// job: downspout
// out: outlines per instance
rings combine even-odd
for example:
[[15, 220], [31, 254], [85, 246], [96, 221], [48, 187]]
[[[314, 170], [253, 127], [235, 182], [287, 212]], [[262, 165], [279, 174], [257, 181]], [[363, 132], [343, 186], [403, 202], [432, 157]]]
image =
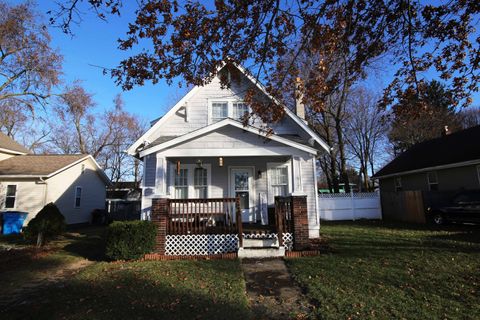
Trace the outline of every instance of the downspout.
[[43, 184], [45, 186], [44, 189], [43, 205], [42, 209], [47, 203], [48, 188], [48, 184], [47, 181], [46, 181], [41, 177], [40, 176], [38, 184]]

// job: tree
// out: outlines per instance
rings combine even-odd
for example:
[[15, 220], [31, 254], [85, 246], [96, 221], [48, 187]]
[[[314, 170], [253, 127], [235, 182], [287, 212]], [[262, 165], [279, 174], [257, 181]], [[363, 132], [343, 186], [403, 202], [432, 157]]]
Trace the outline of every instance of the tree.
[[[13, 106], [18, 109], [26, 106], [33, 110], [34, 103], [43, 103], [51, 94], [52, 88], [60, 83], [59, 77], [61, 70], [62, 56], [50, 47], [50, 36], [46, 27], [39, 22], [36, 13], [32, 11], [30, 3], [21, 4], [12, 6], [0, 0], [0, 109], [5, 110], [12, 110], [7, 108]], [[20, 113], [25, 112], [20, 109]]]
[[[210, 81], [223, 61], [250, 62], [249, 71], [264, 80], [268, 91], [276, 97], [292, 84], [287, 78], [300, 72], [294, 65], [297, 57], [304, 53], [328, 58], [324, 61], [320, 60], [312, 77], [305, 79], [305, 98], [315, 101], [314, 108], [320, 111], [332, 93], [346, 83], [351, 85], [362, 79], [371, 63], [386, 54], [390, 54], [396, 71], [394, 79], [385, 92], [384, 104], [394, 104], [403, 91], [412, 91], [419, 97], [423, 95], [425, 73], [436, 72], [446, 82], [454, 103], [465, 105], [471, 103], [470, 94], [477, 89], [479, 81], [480, 52], [475, 34], [475, 24], [479, 17], [480, 7], [477, 0], [453, 0], [432, 4], [416, 0], [402, 0], [398, 1], [380, 0], [289, 1], [283, 0], [253, 1], [216, 1], [209, 6], [201, 1], [167, 1], [139, 0], [135, 13], [136, 19], [129, 24], [126, 36], [118, 41], [121, 50], [142, 49], [121, 62], [110, 74], [127, 90], [146, 81], [157, 82], [164, 78], [170, 83], [180, 75], [190, 84], [202, 84]], [[81, 15], [78, 0], [69, 0], [51, 14], [51, 21], [67, 32], [71, 32], [70, 25]], [[84, 0], [103, 19], [107, 19], [108, 14], [118, 15], [124, 9], [122, 0]], [[250, 103], [254, 111], [267, 119], [275, 120], [283, 116], [281, 108], [255, 100], [252, 93]], [[327, 77], [323, 67], [333, 52], [339, 52], [350, 62]], [[278, 60], [285, 55], [291, 56], [291, 61]]]
[[465, 129], [480, 125], [480, 107], [476, 106], [478, 107], [472, 108], [464, 109], [459, 112], [459, 116], [461, 123], [463, 129]]
[[419, 97], [415, 91], [408, 89], [403, 93], [397, 104], [392, 107], [392, 121], [389, 136], [390, 141], [394, 147], [394, 152], [398, 154], [418, 143], [441, 136], [447, 125], [449, 131], [454, 131], [460, 128], [460, 120], [456, 113], [452, 98], [443, 85], [437, 81], [432, 81], [424, 84], [423, 94]]
[[378, 105], [379, 97], [368, 90], [364, 88], [358, 88], [351, 93], [347, 109], [348, 114], [345, 129], [345, 135], [348, 141], [349, 149], [360, 165], [359, 172], [362, 177], [361, 181], [363, 185], [363, 189], [367, 191], [374, 189], [370, 183], [369, 178], [375, 171], [378, 159], [383, 154], [382, 150], [386, 140], [388, 131], [387, 112], [379, 109]]
[[95, 105], [92, 94], [88, 93], [78, 81], [72, 86], [67, 88], [59, 98], [58, 104], [55, 108], [55, 113], [58, 118], [50, 123], [51, 131], [50, 142], [45, 151], [67, 153], [65, 154], [78, 153], [91, 154], [99, 163], [113, 182], [117, 182], [131, 176], [138, 179], [138, 162], [128, 156], [124, 151], [139, 138], [144, 131], [145, 127], [137, 118], [124, 110], [124, 102], [119, 94], [114, 98], [114, 107], [101, 114], [95, 114]]

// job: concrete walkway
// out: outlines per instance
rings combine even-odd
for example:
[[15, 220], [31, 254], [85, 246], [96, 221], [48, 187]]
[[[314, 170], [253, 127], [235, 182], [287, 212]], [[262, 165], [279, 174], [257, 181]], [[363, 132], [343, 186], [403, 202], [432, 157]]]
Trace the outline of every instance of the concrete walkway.
[[250, 306], [255, 315], [255, 319], [308, 319], [312, 309], [312, 307], [297, 285], [295, 284], [290, 275], [283, 259], [243, 259], [241, 264], [246, 282], [247, 293]]

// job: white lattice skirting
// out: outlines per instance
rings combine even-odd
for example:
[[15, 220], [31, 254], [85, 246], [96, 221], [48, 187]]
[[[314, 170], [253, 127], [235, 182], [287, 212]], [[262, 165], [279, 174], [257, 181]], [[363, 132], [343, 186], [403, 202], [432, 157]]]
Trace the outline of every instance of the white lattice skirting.
[[218, 254], [232, 252], [236, 252], [238, 249], [238, 234], [218, 234], [208, 235], [204, 234], [202, 235], [167, 235], [166, 238], [165, 251], [166, 255], [201, 255]]
[[291, 233], [284, 233], [282, 234], [283, 238], [283, 242], [286, 250], [290, 251], [293, 250], [293, 234]]

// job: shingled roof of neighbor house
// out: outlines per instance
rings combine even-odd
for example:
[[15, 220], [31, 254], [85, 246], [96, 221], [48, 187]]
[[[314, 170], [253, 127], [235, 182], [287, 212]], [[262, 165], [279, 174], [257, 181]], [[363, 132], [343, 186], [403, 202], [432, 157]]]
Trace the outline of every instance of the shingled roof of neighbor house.
[[84, 158], [89, 156], [85, 154], [63, 155], [32, 155], [21, 155], [6, 159], [7, 160], [0, 161], [0, 176], [24, 175], [33, 176], [48, 176], [55, 172], [68, 166]]
[[376, 178], [384, 176], [394, 175], [400, 173], [459, 163], [467, 162], [476, 160], [480, 160], [480, 126], [476, 126], [471, 128], [452, 133], [442, 137], [426, 141], [415, 145], [394, 159], [374, 175]]
[[26, 148], [20, 144], [18, 143], [8, 136], [1, 132], [0, 133], [0, 149], [4, 149], [8, 150], [13, 151], [16, 153], [24, 153], [22, 154], [30, 153], [30, 151]]

